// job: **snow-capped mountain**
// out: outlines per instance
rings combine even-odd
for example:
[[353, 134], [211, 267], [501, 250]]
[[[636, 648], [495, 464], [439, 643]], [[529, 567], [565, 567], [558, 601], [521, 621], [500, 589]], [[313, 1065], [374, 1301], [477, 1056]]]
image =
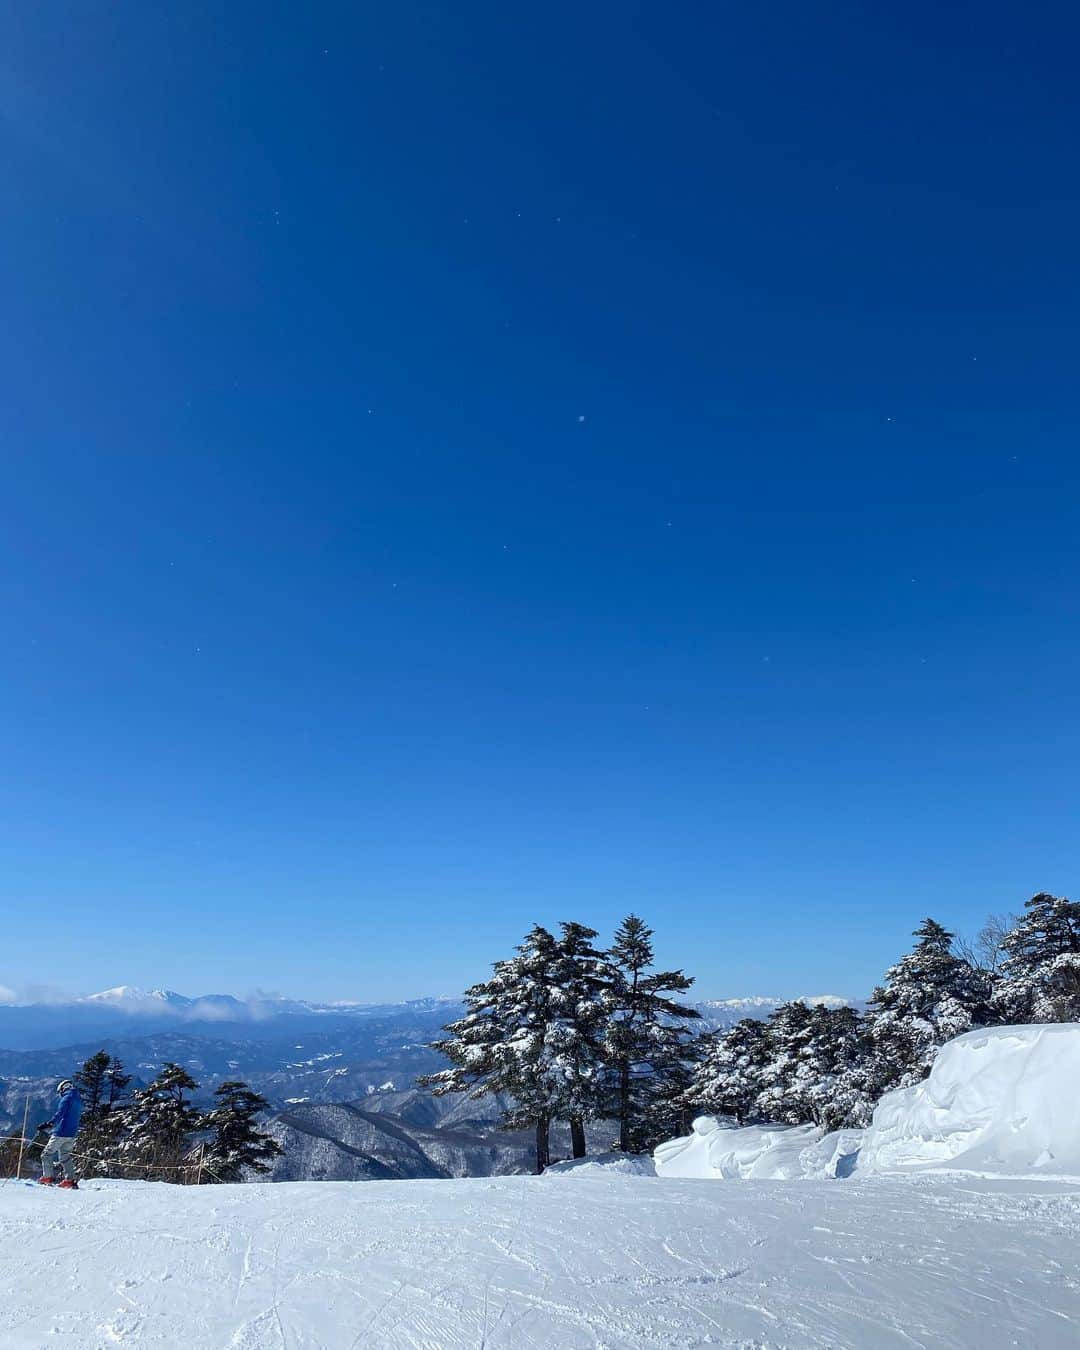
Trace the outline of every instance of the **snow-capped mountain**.
[[134, 1012], [143, 1011], [149, 1007], [155, 1009], [165, 1006], [180, 1009], [190, 1007], [194, 1000], [170, 990], [163, 989], [145, 990], [136, 986], [123, 985], [79, 998], [73, 1001], [106, 1005]]
[[[717, 999], [700, 1001], [695, 1004], [707, 1026], [714, 1029], [726, 1029], [744, 1018], [767, 1019], [776, 1008], [789, 1000], [774, 996], [749, 996], [738, 998]], [[862, 1007], [862, 1001], [834, 994], [796, 996], [795, 1000], [811, 1006], [822, 1005], [831, 1009], [847, 1006]]]

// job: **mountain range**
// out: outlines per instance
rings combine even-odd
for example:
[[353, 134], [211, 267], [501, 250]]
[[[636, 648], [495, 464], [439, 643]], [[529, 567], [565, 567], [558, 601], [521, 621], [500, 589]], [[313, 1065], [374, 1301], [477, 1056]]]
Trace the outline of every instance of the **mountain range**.
[[[51, 1113], [55, 1082], [100, 1048], [121, 1059], [137, 1085], [150, 1081], [166, 1060], [182, 1064], [201, 1085], [196, 1099], [206, 1102], [219, 1082], [241, 1078], [266, 1098], [273, 1113], [269, 1128], [285, 1148], [270, 1178], [348, 1180], [517, 1174], [532, 1171], [532, 1140], [527, 1136], [497, 1130], [502, 1104], [493, 1099], [437, 1098], [415, 1086], [416, 1077], [441, 1065], [430, 1045], [445, 1024], [463, 1010], [459, 999], [423, 998], [394, 1004], [322, 1003], [260, 995], [244, 1000], [224, 993], [190, 997], [171, 991], [119, 987], [64, 1001], [0, 1005], [0, 1135], [16, 1132], [26, 1110], [34, 1121]], [[705, 1028], [723, 1028], [746, 1016], [765, 1018], [783, 1000], [756, 996], [702, 1001], [697, 1004]], [[591, 1128], [593, 1142], [604, 1143], [610, 1131], [602, 1122]], [[836, 1006], [847, 1001], [833, 995], [807, 1000]]]

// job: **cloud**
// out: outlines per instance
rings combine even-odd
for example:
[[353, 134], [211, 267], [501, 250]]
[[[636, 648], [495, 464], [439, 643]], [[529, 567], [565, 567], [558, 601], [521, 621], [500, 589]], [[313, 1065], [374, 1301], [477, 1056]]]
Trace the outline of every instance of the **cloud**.
[[0, 1005], [15, 1003], [17, 998], [15, 991], [0, 983]]

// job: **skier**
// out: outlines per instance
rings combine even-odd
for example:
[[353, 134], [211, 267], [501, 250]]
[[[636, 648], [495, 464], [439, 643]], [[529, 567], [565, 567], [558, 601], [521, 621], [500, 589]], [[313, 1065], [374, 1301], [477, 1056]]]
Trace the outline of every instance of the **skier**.
[[69, 1079], [59, 1081], [56, 1089], [59, 1099], [57, 1110], [51, 1119], [38, 1125], [36, 1133], [48, 1129], [50, 1134], [42, 1155], [43, 1174], [39, 1184], [50, 1185], [56, 1184], [56, 1168], [58, 1163], [63, 1167], [64, 1178], [58, 1183], [61, 1188], [78, 1189], [72, 1158], [73, 1151], [82, 1113], [82, 1100], [77, 1086]]

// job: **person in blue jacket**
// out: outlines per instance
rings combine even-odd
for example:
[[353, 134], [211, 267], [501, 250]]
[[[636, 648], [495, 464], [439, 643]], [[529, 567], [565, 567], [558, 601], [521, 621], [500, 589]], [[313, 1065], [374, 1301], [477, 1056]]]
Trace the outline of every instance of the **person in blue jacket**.
[[37, 1128], [38, 1132], [47, 1129], [51, 1132], [42, 1155], [43, 1174], [40, 1180], [41, 1184], [56, 1184], [56, 1169], [58, 1164], [63, 1167], [64, 1178], [59, 1184], [63, 1188], [76, 1189], [77, 1185], [72, 1157], [76, 1137], [81, 1120], [82, 1102], [78, 1088], [70, 1079], [64, 1079], [59, 1082], [56, 1089], [59, 1099], [57, 1110], [51, 1119], [40, 1124]]

